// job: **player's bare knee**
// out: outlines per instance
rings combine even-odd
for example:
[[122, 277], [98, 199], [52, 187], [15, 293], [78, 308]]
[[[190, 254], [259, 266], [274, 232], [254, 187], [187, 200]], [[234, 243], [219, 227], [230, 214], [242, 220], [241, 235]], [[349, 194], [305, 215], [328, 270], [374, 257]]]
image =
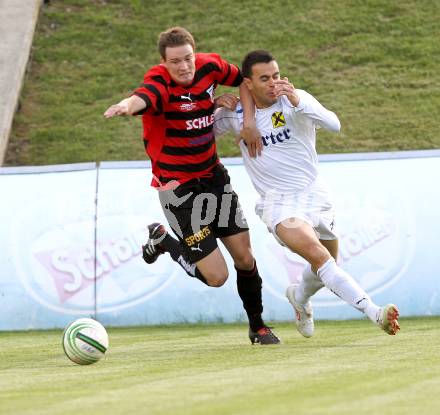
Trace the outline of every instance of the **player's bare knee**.
[[209, 276], [205, 276], [205, 278], [209, 286], [214, 287], [222, 287], [227, 280], [228, 276], [227, 272], [226, 274], [213, 274]]
[[253, 269], [255, 262], [253, 255], [251, 255], [249, 250], [249, 252], [243, 253], [243, 255], [235, 256], [234, 259], [234, 264], [236, 268], [243, 270], [249, 270]]
[[203, 275], [208, 285], [212, 287], [221, 287], [225, 283], [228, 278], [229, 274], [227, 268], [225, 267], [221, 267], [217, 269], [216, 268], [212, 268], [203, 272]]

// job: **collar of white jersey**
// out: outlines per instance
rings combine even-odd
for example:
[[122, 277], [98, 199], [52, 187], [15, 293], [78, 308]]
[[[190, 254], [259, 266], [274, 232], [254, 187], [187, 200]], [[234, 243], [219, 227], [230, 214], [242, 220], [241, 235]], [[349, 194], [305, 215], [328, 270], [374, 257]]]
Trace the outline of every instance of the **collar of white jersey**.
[[287, 97], [282, 96], [277, 99], [277, 100], [274, 104], [268, 107], [263, 108], [259, 108], [255, 107], [256, 114], [258, 112], [269, 112], [273, 111], [277, 109], [284, 104], [283, 99], [287, 100]]

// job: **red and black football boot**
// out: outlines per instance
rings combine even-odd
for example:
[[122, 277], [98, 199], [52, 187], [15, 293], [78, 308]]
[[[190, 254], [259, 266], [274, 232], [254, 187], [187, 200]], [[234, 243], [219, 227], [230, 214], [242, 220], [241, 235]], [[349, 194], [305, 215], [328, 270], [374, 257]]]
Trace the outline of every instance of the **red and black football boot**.
[[280, 344], [280, 339], [272, 332], [271, 328], [267, 327], [268, 326], [264, 326], [255, 332], [251, 330], [253, 329], [249, 329], [249, 338], [252, 344], [258, 343], [262, 345], [273, 344]]

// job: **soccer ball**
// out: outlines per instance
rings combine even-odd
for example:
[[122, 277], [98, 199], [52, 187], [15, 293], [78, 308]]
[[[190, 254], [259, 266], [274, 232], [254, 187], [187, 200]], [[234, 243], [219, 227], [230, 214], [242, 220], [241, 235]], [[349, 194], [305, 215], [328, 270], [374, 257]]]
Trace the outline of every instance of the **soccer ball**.
[[87, 365], [95, 363], [103, 357], [108, 348], [108, 335], [105, 328], [97, 321], [89, 318], [81, 318], [73, 322], [64, 330], [62, 343], [65, 354], [72, 361], [81, 365]]

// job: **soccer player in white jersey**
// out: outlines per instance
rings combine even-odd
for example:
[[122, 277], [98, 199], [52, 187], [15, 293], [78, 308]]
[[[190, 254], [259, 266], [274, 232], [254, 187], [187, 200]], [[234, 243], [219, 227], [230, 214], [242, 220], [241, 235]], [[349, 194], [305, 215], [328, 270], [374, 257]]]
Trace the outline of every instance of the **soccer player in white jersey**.
[[[244, 81], [251, 92], [256, 105], [256, 124], [262, 135], [262, 151], [258, 157], [251, 157], [243, 141], [239, 143], [245, 167], [260, 198], [256, 205], [256, 212], [279, 243], [301, 256], [308, 262], [300, 283], [289, 285], [285, 294], [295, 310], [297, 330], [305, 337], [312, 337], [314, 330], [313, 313], [310, 297], [325, 286], [339, 297], [361, 312], [390, 335], [395, 335], [400, 328], [398, 323], [399, 311], [393, 303], [382, 307], [375, 304], [351, 276], [337, 265], [338, 241], [334, 228], [334, 212], [329, 193], [318, 172], [318, 160], [315, 147], [316, 129], [322, 128], [339, 133], [340, 123], [336, 114], [326, 109], [309, 93], [295, 88], [286, 77], [281, 80], [278, 64], [268, 51], [256, 50], [245, 56], [242, 66]], [[242, 127], [243, 116], [240, 104], [232, 111], [234, 96], [227, 95], [217, 100], [218, 109], [215, 114], [215, 136], [231, 131], [238, 136]]]

